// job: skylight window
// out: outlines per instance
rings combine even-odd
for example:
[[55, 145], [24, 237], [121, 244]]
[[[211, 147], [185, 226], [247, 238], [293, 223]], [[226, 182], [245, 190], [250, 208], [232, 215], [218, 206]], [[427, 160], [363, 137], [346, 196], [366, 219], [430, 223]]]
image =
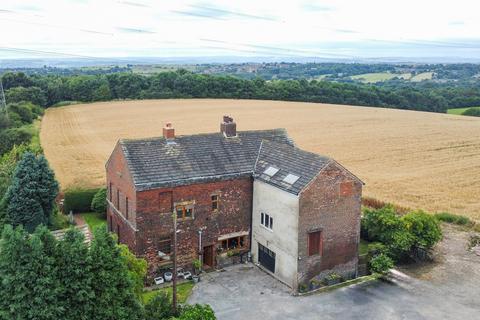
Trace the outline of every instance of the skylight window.
[[269, 166], [263, 173], [268, 176], [272, 177], [280, 170], [271, 166]]
[[288, 174], [283, 180], [283, 182], [293, 185], [299, 178], [300, 177], [292, 174]]

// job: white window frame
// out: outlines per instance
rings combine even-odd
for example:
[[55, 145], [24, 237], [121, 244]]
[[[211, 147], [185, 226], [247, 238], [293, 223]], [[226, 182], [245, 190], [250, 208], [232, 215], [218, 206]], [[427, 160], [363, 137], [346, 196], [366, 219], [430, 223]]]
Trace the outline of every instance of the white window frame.
[[261, 212], [260, 223], [261, 226], [270, 231], [273, 231], [273, 217], [270, 215], [263, 212]]

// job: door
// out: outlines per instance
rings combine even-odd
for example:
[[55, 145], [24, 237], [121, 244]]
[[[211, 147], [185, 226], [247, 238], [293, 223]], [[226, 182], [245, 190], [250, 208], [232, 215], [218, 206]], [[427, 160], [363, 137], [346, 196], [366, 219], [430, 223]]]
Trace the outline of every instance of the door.
[[214, 247], [215, 246], [212, 245], [204, 247], [203, 258], [203, 265], [206, 267], [214, 267]]
[[258, 259], [260, 264], [268, 270], [272, 272], [273, 273], [275, 273], [275, 263], [276, 255], [275, 253], [259, 243], [258, 244]]

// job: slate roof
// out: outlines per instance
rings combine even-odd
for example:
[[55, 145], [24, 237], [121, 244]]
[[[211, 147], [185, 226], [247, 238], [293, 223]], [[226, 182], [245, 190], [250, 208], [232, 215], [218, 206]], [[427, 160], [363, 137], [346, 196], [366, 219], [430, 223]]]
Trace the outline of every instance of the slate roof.
[[232, 178], [242, 176], [252, 176], [262, 141], [274, 141], [281, 145], [294, 146], [293, 142], [288, 136], [284, 129], [275, 129], [271, 130], [251, 131], [237, 131], [237, 137], [225, 138], [222, 133], [203, 134], [184, 136], [176, 136], [173, 141], [168, 141], [162, 137], [136, 140], [119, 140], [120, 144], [132, 175], [136, 190], [141, 191], [162, 187], [167, 187]]
[[[264, 140], [261, 144], [259, 154], [255, 165], [254, 176], [257, 179], [277, 187], [288, 192], [298, 195], [319, 172], [323, 168], [332, 160], [329, 158], [305, 151], [293, 146]], [[289, 174], [293, 174], [300, 178], [292, 184], [288, 184], [282, 180]], [[280, 170], [271, 177], [263, 173], [270, 166]]]

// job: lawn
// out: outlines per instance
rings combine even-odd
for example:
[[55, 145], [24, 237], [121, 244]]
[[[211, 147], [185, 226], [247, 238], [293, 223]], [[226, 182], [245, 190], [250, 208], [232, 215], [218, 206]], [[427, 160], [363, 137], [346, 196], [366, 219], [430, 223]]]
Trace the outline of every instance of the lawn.
[[85, 220], [91, 230], [99, 226], [106, 226], [106, 220], [103, 214], [99, 213], [92, 212], [88, 213], [83, 213], [81, 214]]
[[[462, 115], [462, 113], [466, 111], [466, 110], [470, 108], [454, 108], [452, 109], [448, 109], [447, 112], [449, 114]], [[471, 108], [476, 108], [480, 109], [480, 107], [473, 107]]]
[[360, 240], [359, 249], [359, 255], [363, 255], [368, 253], [368, 246], [369, 242], [362, 239]]
[[[190, 295], [194, 285], [193, 282], [190, 281], [177, 285], [177, 294], [178, 302], [181, 303], [185, 303], [188, 298]], [[154, 296], [161, 292], [167, 292], [170, 297], [172, 296], [172, 287], [170, 286], [168, 287], [167, 287], [151, 291], [145, 291], [142, 295], [142, 299], [144, 304], [148, 303]]]

